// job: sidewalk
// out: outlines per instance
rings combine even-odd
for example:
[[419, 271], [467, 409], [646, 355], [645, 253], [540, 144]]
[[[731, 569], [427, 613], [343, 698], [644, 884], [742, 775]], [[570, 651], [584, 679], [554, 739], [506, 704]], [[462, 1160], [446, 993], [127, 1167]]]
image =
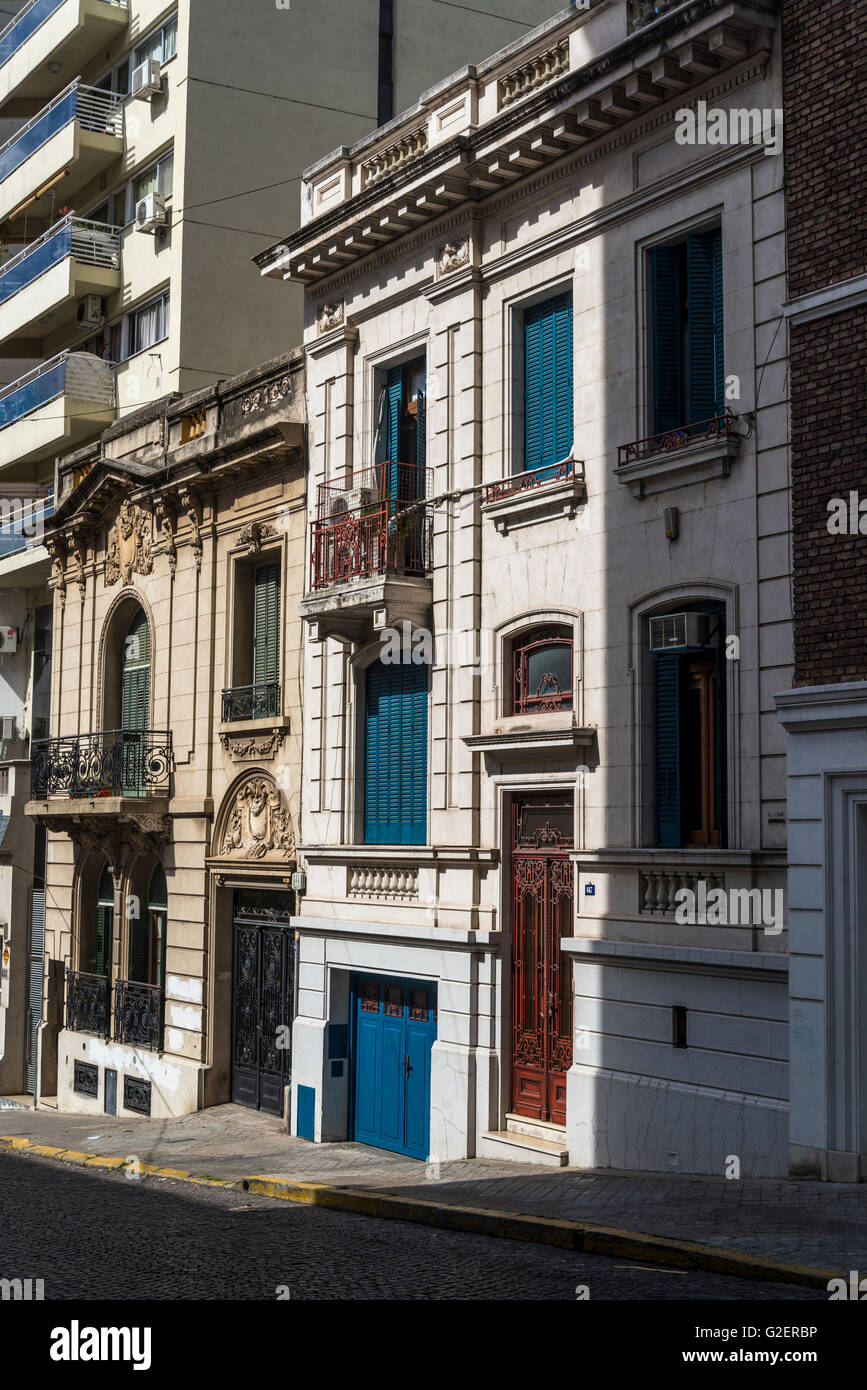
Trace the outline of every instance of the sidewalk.
[[[264, 1176], [294, 1184], [323, 1184], [324, 1190], [294, 1199], [316, 1201], [352, 1193], [387, 1194], [403, 1200], [389, 1214], [437, 1223], [436, 1210], [463, 1208], [610, 1228], [632, 1236], [632, 1247], [643, 1236], [713, 1247], [719, 1251], [818, 1270], [867, 1274], [867, 1186], [768, 1179], [728, 1180], [724, 1178], [559, 1169], [482, 1159], [442, 1163], [438, 1176], [422, 1163], [350, 1143], [315, 1145], [286, 1135], [276, 1119], [227, 1104], [175, 1120], [74, 1116], [0, 1108], [0, 1153], [11, 1137], [26, 1138], [33, 1144], [122, 1159], [136, 1158], [147, 1165], [232, 1181]], [[355, 1210], [372, 1209], [370, 1201], [355, 1204]], [[267, 1186], [251, 1184], [251, 1190], [268, 1190]]]

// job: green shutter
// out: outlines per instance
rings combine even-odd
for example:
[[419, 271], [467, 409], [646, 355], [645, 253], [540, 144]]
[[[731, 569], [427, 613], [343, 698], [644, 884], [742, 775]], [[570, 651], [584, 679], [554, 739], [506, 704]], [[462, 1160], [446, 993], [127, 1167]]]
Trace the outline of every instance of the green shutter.
[[279, 678], [280, 583], [280, 568], [278, 564], [273, 563], [257, 567], [254, 579], [254, 623], [253, 684], [259, 685], [277, 682]]
[[139, 610], [131, 623], [125, 640], [122, 688], [122, 729], [133, 731], [142, 731], [148, 728], [150, 659], [150, 634], [147, 619], [143, 611]]
[[96, 942], [95, 959], [93, 973], [107, 976], [110, 972], [113, 935], [114, 903], [114, 881], [110, 870], [107, 866], [101, 877], [98, 892]]
[[564, 295], [527, 310], [524, 317], [525, 379], [525, 436], [524, 469], [532, 470], [556, 464], [569, 456], [573, 443], [573, 326], [571, 296]]
[[389, 666], [379, 661], [368, 668], [366, 677], [365, 750], [365, 842], [373, 844], [422, 844], [427, 838], [427, 719], [428, 690], [427, 667], [410, 663]]
[[682, 247], [661, 246], [651, 249], [651, 264], [653, 387], [653, 433], [658, 434], [681, 428], [685, 423], [683, 416], [682, 288]]
[[682, 843], [681, 802], [680, 676], [680, 658], [673, 654], [660, 654], [653, 657], [654, 718], [655, 820], [656, 843], [660, 847], [680, 847]]
[[721, 414], [724, 407], [724, 373], [723, 350], [721, 234], [718, 228], [708, 232], [692, 234], [687, 238], [686, 249], [688, 312], [688, 423], [693, 424]]
[[144, 913], [137, 918], [131, 919], [129, 923], [129, 943], [128, 980], [140, 983], [149, 983], [149, 916]]

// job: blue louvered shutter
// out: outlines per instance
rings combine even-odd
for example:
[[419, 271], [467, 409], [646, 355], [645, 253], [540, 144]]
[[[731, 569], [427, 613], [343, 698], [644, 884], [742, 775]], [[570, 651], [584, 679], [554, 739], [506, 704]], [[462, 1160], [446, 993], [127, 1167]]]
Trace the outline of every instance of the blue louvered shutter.
[[417, 470], [414, 481], [413, 491], [418, 501], [425, 496], [426, 437], [426, 397], [424, 392], [419, 392], [416, 399], [417, 405], [416, 428], [416, 456]]
[[569, 456], [573, 442], [573, 326], [571, 296], [565, 295], [526, 310], [524, 318], [525, 381], [525, 446], [524, 469], [531, 470], [553, 465]]
[[724, 401], [721, 234], [719, 228], [709, 232], [690, 234], [686, 244], [687, 288], [688, 398], [689, 424], [697, 423], [722, 413]]
[[662, 246], [651, 250], [653, 393], [653, 433], [661, 433], [680, 428], [685, 423], [683, 416], [682, 284], [682, 251], [680, 247]]
[[399, 366], [389, 370], [387, 381], [387, 460], [398, 460], [400, 451], [400, 430], [403, 400], [403, 368]]
[[655, 803], [655, 828], [657, 845], [661, 847], [679, 847], [682, 843], [681, 806], [680, 672], [680, 658], [673, 654], [661, 654], [653, 657]]
[[373, 844], [419, 844], [427, 842], [427, 669], [424, 665], [404, 664], [389, 666], [379, 661], [369, 667], [366, 677], [365, 758], [365, 842]]

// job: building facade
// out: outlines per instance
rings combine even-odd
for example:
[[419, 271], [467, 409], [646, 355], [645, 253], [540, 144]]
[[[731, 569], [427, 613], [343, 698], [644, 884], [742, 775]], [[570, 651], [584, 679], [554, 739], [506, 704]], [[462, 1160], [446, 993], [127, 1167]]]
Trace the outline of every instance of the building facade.
[[303, 357], [298, 350], [238, 378], [145, 409], [106, 430], [97, 442], [58, 461], [59, 503], [49, 527], [55, 635], [51, 738], [33, 742], [28, 813], [45, 838], [45, 970], [36, 1095], [63, 1110], [178, 1115], [232, 1098], [281, 1115], [288, 1081], [295, 964], [290, 917], [299, 807], [301, 747], [298, 605], [302, 594], [305, 512]]
[[354, 1139], [424, 1158], [500, 1155], [553, 1163], [722, 1173], [734, 1155], [744, 1174], [783, 1174], [788, 1162], [785, 748], [772, 697], [791, 678], [791, 632], [784, 210], [779, 139], [780, 37], [776, 6], [712, 0], [687, 7], [601, 0], [558, 16], [510, 47], [434, 86], [390, 128], [320, 160], [305, 173], [304, 226], [257, 259], [264, 274], [304, 284], [310, 462], [301, 852], [307, 883], [299, 919], [299, 995], [293, 1035], [293, 1132], [314, 1140]]
[[856, 6], [834, 2], [817, 9], [794, 0], [782, 6], [785, 51], [786, 181], [789, 234], [789, 294], [784, 308], [791, 339], [792, 487], [795, 621], [793, 689], [780, 688], [776, 701], [788, 743], [789, 893], [791, 905], [791, 1171], [840, 1182], [867, 1178], [867, 1061], [861, 1023], [867, 991], [867, 971], [862, 942], [867, 913], [867, 756], [867, 659], [862, 628], [867, 590], [863, 459], [867, 440], [867, 394], [862, 346], [867, 319], [867, 256], [862, 228], [854, 209], [852, 150], [862, 149], [867, 133], [863, 101], [867, 77]]
[[[302, 292], [293, 286], [282, 299], [263, 284], [249, 258], [296, 218], [298, 181], [315, 131], [324, 146], [356, 140], [393, 114], [421, 85], [444, 75], [468, 53], [479, 56], [548, 14], [552, 0], [492, 0], [484, 14], [455, 8], [444, 26], [438, 0], [344, 0], [239, 6], [232, 0], [13, 0], [0, 42], [0, 383], [0, 627], [14, 630], [14, 640], [0, 647], [0, 789], [0, 813], [11, 820], [0, 856], [0, 933], [12, 954], [7, 992], [16, 1018], [0, 1003], [0, 1093], [33, 1091], [41, 921], [40, 847], [24, 814], [30, 739], [46, 734], [43, 689], [50, 685], [49, 558], [41, 539], [55, 502], [55, 460], [165, 394], [193, 392], [285, 352], [300, 339]], [[323, 96], [324, 72], [337, 97]]]

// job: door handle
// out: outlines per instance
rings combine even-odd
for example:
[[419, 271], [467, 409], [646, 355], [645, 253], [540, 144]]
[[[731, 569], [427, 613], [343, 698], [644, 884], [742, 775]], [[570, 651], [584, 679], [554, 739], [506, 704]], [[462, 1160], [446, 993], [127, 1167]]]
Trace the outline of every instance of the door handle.
[[410, 1062], [409, 1054], [405, 1054], [405, 1059], [404, 1067], [405, 1073], [405, 1077], [408, 1078], [409, 1074], [412, 1069]]

